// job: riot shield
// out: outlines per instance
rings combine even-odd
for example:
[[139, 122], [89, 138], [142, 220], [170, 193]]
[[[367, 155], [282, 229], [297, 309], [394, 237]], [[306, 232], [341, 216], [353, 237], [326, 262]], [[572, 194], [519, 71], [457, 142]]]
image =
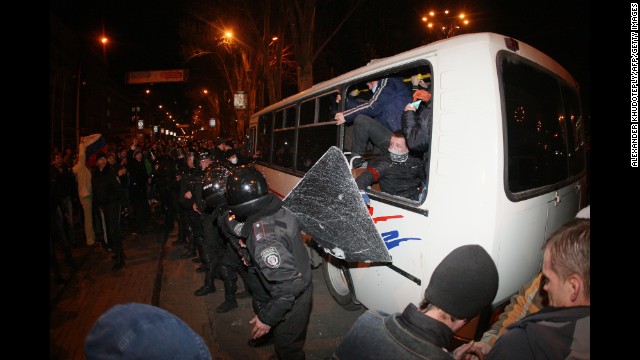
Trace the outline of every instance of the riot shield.
[[326, 252], [337, 258], [352, 262], [392, 262], [391, 257], [368, 211], [349, 168], [347, 160], [339, 149], [333, 145], [305, 175], [292, 191], [285, 198], [283, 204], [296, 218], [304, 231], [313, 237], [320, 247]]

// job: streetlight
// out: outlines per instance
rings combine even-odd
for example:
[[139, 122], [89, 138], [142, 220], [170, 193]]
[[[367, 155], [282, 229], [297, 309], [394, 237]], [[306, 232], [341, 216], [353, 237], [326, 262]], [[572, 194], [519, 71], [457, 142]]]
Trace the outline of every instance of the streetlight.
[[457, 35], [458, 32], [462, 31], [470, 24], [466, 14], [462, 12], [458, 13], [457, 15], [447, 9], [443, 11], [431, 11], [420, 19], [425, 23], [428, 30], [436, 32], [437, 36], [439, 39], [451, 37]]
[[108, 41], [108, 39], [104, 34], [100, 39], [101, 44], [102, 42], [103, 52], [103, 60], [105, 63], [105, 64], [107, 63], [106, 58], [106, 45]]
[[[84, 85], [84, 83], [81, 79], [82, 73], [82, 64], [79, 62], [76, 74], [76, 116], [75, 120], [76, 124], [76, 144], [79, 144], [80, 140], [80, 91], [81, 85]], [[106, 65], [106, 44], [108, 43], [108, 39], [104, 34], [100, 39], [103, 49], [103, 60]], [[64, 135], [62, 132], [62, 138], [64, 141]]]

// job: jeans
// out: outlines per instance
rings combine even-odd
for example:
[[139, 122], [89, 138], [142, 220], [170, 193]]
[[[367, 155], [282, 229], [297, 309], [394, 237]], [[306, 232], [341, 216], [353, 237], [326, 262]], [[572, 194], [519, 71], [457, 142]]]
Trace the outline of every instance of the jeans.
[[73, 219], [73, 203], [70, 195], [62, 200], [61, 207], [64, 223], [64, 230], [68, 240], [69, 244], [72, 245], [76, 243], [75, 233]]
[[363, 155], [366, 151], [367, 144], [370, 139], [379, 150], [375, 153], [385, 153], [388, 151], [389, 143], [392, 132], [387, 128], [376, 120], [365, 115], [359, 115], [354, 119], [353, 126], [353, 140], [351, 150], [353, 156], [358, 155]]

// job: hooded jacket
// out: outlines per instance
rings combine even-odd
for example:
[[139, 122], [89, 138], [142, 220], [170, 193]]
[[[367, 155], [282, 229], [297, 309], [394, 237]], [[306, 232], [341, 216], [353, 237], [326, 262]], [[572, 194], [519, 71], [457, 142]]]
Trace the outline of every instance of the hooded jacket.
[[346, 123], [352, 124], [357, 115], [365, 115], [375, 119], [392, 132], [401, 128], [401, 119], [405, 106], [412, 101], [412, 96], [407, 86], [405, 86], [401, 78], [391, 77], [380, 80], [374, 94], [370, 100], [364, 103], [359, 103], [347, 97], [347, 110], [343, 113]]

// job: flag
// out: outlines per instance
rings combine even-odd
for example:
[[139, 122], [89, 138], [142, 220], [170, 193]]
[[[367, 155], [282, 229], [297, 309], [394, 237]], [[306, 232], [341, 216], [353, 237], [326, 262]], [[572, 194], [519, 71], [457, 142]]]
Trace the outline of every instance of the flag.
[[105, 137], [101, 134], [94, 134], [83, 137], [83, 142], [86, 147], [86, 166], [91, 167], [95, 166], [97, 153], [102, 152], [106, 153], [108, 149]]

